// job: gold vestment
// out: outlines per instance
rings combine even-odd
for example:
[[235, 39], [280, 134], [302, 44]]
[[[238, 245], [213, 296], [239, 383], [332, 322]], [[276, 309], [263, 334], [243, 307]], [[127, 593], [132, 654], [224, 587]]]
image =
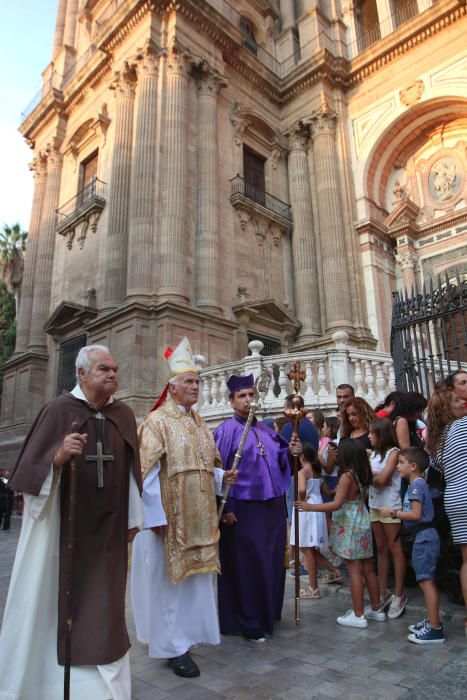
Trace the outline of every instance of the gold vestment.
[[160, 480], [162, 504], [168, 521], [167, 535], [165, 539], [165, 555], [168, 573], [172, 582], [176, 584], [193, 574], [204, 573], [219, 573], [218, 545], [219, 535], [217, 517], [214, 466], [223, 466], [211, 432], [196, 412], [183, 413], [171, 399], [156, 410], [148, 414], [138, 429], [143, 480], [154, 466], [160, 460]]

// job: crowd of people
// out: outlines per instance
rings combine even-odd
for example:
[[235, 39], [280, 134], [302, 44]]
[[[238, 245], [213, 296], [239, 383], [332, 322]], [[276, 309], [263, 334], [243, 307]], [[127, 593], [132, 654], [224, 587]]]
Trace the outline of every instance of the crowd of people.
[[[227, 383], [233, 415], [212, 432], [194, 408], [198, 400], [200, 380], [187, 338], [165, 353], [168, 373], [166, 388], [137, 430], [133, 412], [114, 395], [118, 387], [118, 368], [107, 347], [94, 344], [81, 349], [76, 359], [76, 387], [48, 403], [40, 412], [27, 437], [6, 488], [24, 493], [23, 521], [0, 636], [0, 700], [58, 699], [63, 696], [63, 668], [71, 668], [72, 697], [76, 700], [131, 700], [131, 681], [125, 613], [128, 543], [132, 543], [131, 596], [137, 639], [147, 645], [150, 658], [164, 659], [175, 675], [192, 678], [201, 672], [189, 649], [199, 643], [220, 644], [222, 634], [241, 634], [248, 643], [263, 644], [282, 614], [286, 576], [284, 555], [290, 545], [289, 559], [303, 558], [302, 573], [309, 578], [300, 595], [304, 599], [319, 600], [321, 585], [349, 583], [353, 608], [336, 619], [340, 625], [365, 629], [369, 622], [401, 617], [406, 605], [404, 540], [411, 541], [411, 564], [425, 599], [427, 616], [409, 629], [409, 640], [419, 644], [441, 643], [445, 640], [435, 576], [440, 541], [434, 525], [433, 492], [442, 490], [454, 541], [462, 550], [461, 586], [467, 603], [467, 510], [464, 496], [467, 484], [467, 372], [457, 371], [438, 384], [429, 403], [417, 392], [393, 392], [374, 409], [347, 384], [336, 387], [337, 416], [325, 416], [317, 407], [306, 411], [301, 397], [287, 396], [284, 409], [302, 415], [297, 434], [288, 421], [259, 421], [250, 410], [255, 397], [254, 376], [232, 376]], [[294, 504], [292, 464], [298, 461], [298, 499]], [[389, 592], [391, 564], [394, 574], [394, 593]], [[430, 464], [430, 482], [424, 476]], [[365, 585], [370, 602], [365, 606]]]

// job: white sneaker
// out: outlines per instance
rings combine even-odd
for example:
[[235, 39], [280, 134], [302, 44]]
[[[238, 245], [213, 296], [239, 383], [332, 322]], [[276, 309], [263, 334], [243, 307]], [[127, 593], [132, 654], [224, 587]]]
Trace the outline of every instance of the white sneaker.
[[394, 594], [392, 597], [391, 603], [388, 612], [388, 618], [393, 619], [400, 617], [403, 613], [407, 604], [408, 600], [407, 596], [405, 594], [401, 597], [398, 597]]
[[353, 627], [358, 628], [364, 628], [368, 627], [368, 623], [363, 614], [361, 617], [356, 616], [353, 610], [348, 610], [345, 614], [337, 618], [337, 623], [343, 626]]
[[381, 622], [386, 620], [386, 615], [384, 610], [372, 610], [371, 606], [367, 606], [364, 611], [364, 615], [367, 620], [371, 620]]

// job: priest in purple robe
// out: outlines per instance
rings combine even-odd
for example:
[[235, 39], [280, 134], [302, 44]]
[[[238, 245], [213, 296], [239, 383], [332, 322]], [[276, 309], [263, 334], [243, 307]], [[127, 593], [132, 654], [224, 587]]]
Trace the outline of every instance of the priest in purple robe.
[[[221, 521], [220, 556], [221, 574], [218, 578], [218, 589], [220, 628], [222, 634], [242, 633], [248, 641], [265, 642], [265, 633], [272, 634], [274, 622], [281, 619], [285, 582], [284, 554], [286, 543], [286, 512], [284, 495], [291, 479], [291, 462], [288, 442], [263, 423], [254, 418], [239, 461], [237, 483], [231, 487]], [[214, 436], [225, 469], [231, 469], [249, 412], [250, 403], [255, 399], [254, 376], [231, 376], [227, 383], [234, 415], [215, 429]]]

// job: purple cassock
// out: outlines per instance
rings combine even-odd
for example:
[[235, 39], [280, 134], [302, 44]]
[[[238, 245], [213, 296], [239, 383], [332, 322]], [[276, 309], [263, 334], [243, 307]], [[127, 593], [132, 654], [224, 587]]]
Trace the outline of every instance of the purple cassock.
[[[238, 481], [230, 490], [224, 513], [234, 512], [238, 521], [232, 525], [221, 524], [220, 557], [222, 574], [218, 578], [218, 589], [220, 628], [223, 634], [260, 631], [272, 634], [274, 621], [281, 618], [285, 581], [284, 555], [286, 543], [286, 513], [284, 495], [289, 485], [291, 474], [291, 464], [288, 442], [255, 418], [247, 438], [238, 467]], [[213, 432], [225, 469], [230, 469], [243, 432], [246, 420], [235, 414]]]

